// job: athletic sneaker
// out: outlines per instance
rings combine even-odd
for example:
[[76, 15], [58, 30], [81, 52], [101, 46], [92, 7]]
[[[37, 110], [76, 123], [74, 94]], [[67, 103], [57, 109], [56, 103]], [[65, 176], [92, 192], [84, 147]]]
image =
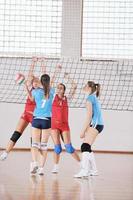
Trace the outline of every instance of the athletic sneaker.
[[54, 173], [58, 173], [59, 172], [59, 168], [58, 164], [55, 164], [51, 172]]
[[30, 174], [32, 175], [36, 175], [38, 169], [38, 165], [37, 162], [31, 162], [30, 167]]
[[39, 176], [40, 175], [44, 175], [44, 168], [43, 167], [39, 167], [37, 172]]
[[89, 176], [88, 172], [87, 172], [83, 169], [81, 169], [79, 173], [74, 175], [74, 178], [87, 178]]
[[89, 175], [92, 176], [98, 176], [99, 175], [97, 170], [93, 171], [95, 170], [90, 170], [90, 171]]
[[6, 151], [2, 151], [4, 152], [0, 155], [0, 160], [3, 161], [8, 157], [8, 153]]

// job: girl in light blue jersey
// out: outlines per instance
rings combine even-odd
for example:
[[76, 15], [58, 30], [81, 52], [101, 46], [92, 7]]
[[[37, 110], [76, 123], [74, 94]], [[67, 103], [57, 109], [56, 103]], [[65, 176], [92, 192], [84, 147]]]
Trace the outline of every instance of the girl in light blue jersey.
[[[42, 88], [38, 88], [33, 90], [32, 93], [30, 93], [27, 88], [27, 91], [31, 100], [34, 100], [36, 104], [36, 107], [33, 114], [32, 129], [32, 150], [33, 148], [32, 157], [33, 161], [32, 166], [33, 166], [30, 172], [31, 172], [32, 175], [36, 174], [37, 171], [39, 173], [37, 174], [43, 175], [43, 167], [46, 159], [47, 151], [47, 144], [49, 137], [51, 125], [51, 119], [52, 103], [54, 96], [54, 90], [51, 86], [50, 82], [50, 78], [48, 74], [44, 74], [41, 76], [41, 80]], [[38, 168], [38, 162], [39, 162], [40, 167], [39, 165], [39, 170]], [[38, 158], [42, 160], [40, 160], [38, 161]], [[41, 154], [42, 156], [39, 155]]]
[[101, 108], [98, 98], [100, 93], [100, 85], [98, 84], [96, 84], [92, 81], [88, 81], [84, 88], [83, 87], [84, 92], [88, 94], [88, 96], [86, 100], [86, 106], [87, 112], [86, 119], [84, 125], [80, 134], [80, 137], [83, 138], [83, 142], [81, 146], [82, 158], [82, 166], [80, 172], [73, 177], [80, 178], [85, 177], [89, 175], [98, 175], [98, 172], [96, 166], [94, 155], [91, 149], [91, 146], [94, 142], [97, 136], [103, 129], [103, 121], [102, 117]]

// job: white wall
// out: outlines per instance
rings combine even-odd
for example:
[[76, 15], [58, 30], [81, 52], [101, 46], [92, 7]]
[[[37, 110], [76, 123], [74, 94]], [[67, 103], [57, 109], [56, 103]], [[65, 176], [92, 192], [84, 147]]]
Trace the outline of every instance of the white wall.
[[[105, 124], [105, 128], [103, 132], [99, 135], [94, 145], [93, 144], [93, 149], [96, 150], [128, 151], [132, 151], [133, 153], [133, 137], [132, 126], [133, 112], [129, 112], [109, 111], [103, 111], [104, 120]], [[0, 135], [0, 148], [4, 148], [6, 145], [8, 141], [16, 126], [16, 124], [23, 110], [24, 105], [0, 103], [0, 112], [1, 110], [0, 119], [1, 128]], [[85, 109], [84, 109], [78, 108], [80, 109], [70, 109], [69, 116], [70, 125], [71, 129], [72, 142], [76, 149], [80, 149], [81, 139], [80, 140], [79, 135], [85, 116]], [[24, 133], [23, 137], [20, 139], [16, 146], [18, 148], [26, 148], [30, 147], [30, 126], [29, 126]], [[53, 147], [53, 144], [50, 138], [49, 144], [49, 148]]]
[[[104, 132], [100, 134], [95, 143], [94, 148], [96, 150], [129, 151], [133, 151], [133, 138], [132, 127], [133, 112], [106, 111], [103, 111], [105, 126]], [[63, 29], [62, 40], [62, 46], [61, 53], [62, 51], [62, 56], [67, 57], [74, 57], [79, 58], [81, 51], [80, 47], [81, 47], [81, 22], [82, 0], [63, 0], [63, 18], [62, 25]], [[23, 110], [24, 105], [12, 104], [8, 104], [0, 103], [0, 122], [1, 126], [0, 135], [0, 147], [5, 147], [7, 143], [16, 126], [16, 124]], [[82, 126], [85, 115], [85, 109], [79, 109], [70, 109], [70, 123], [72, 139], [73, 143], [76, 148], [80, 148], [81, 141], [79, 137], [80, 130]], [[28, 127], [23, 136], [17, 144], [16, 147], [21, 147], [25, 148], [30, 147], [30, 128]], [[52, 146], [52, 142], [50, 142], [50, 146]], [[9, 76], [9, 74], [6, 75]]]

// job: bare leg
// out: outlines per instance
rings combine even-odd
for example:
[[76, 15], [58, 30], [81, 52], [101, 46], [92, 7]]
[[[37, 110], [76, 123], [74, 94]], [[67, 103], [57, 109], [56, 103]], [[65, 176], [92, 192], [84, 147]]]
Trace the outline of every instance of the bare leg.
[[39, 175], [43, 175], [44, 173], [44, 166], [46, 161], [47, 155], [47, 144], [50, 134], [50, 129], [42, 129], [44, 130], [40, 130], [42, 131], [41, 138], [40, 148], [39, 155], [39, 164], [38, 173]]
[[35, 163], [36, 162], [38, 161], [39, 153], [40, 149], [39, 151], [40, 147], [40, 142], [41, 130], [36, 128], [32, 127], [32, 145], [35, 143], [38, 144], [39, 145], [38, 148], [36, 144], [36, 148], [35, 146], [32, 146], [32, 150], [31, 153], [32, 151], [32, 159]]
[[40, 142], [41, 130], [37, 128], [32, 127], [32, 148], [31, 152], [32, 156], [32, 161], [30, 167], [30, 171], [31, 175], [35, 175], [37, 173], [38, 167], [38, 160], [40, 152]]
[[45, 146], [43, 150], [42, 148], [40, 151], [40, 160], [39, 165], [40, 167], [44, 167], [46, 161], [47, 155], [47, 144], [50, 134], [50, 129], [46, 129], [48, 130], [42, 130], [41, 143], [42, 144], [46, 144], [46, 149]]
[[10, 139], [6, 147], [6, 152], [9, 153], [13, 148], [15, 146], [15, 142], [14, 142], [11, 140]]
[[61, 155], [59, 155], [54, 152], [53, 156], [54, 158], [54, 162], [55, 164], [59, 164], [60, 156]]
[[[8, 143], [4, 152], [0, 155], [0, 159], [1, 161], [5, 160], [8, 156], [9, 152], [12, 150], [15, 145], [17, 141], [15, 142], [10, 139]], [[19, 120], [15, 131], [17, 131], [19, 135], [20, 137], [21, 135], [25, 129], [28, 125], [29, 123], [24, 120], [25, 119], [20, 118]], [[19, 137], [18, 138], [19, 140]]]
[[75, 153], [72, 153], [73, 158], [79, 162], [80, 162], [80, 158], [76, 151], [73, 152]]
[[[70, 144], [71, 143], [70, 132], [69, 131], [65, 131], [62, 133], [63, 139], [65, 144]], [[79, 162], [80, 162], [80, 158], [76, 151], [75, 151], [71, 154], [73, 158]]]
[[89, 127], [86, 132], [85, 135], [84, 140], [82, 145], [86, 145], [87, 147], [85, 148], [88, 148], [87, 151], [83, 151], [82, 154], [82, 162], [81, 160], [82, 167], [78, 174], [77, 174], [73, 177], [77, 178], [88, 177], [90, 175], [98, 175], [98, 170], [97, 172], [96, 164], [93, 152], [91, 152], [91, 146], [94, 142], [98, 134], [98, 131], [95, 129], [91, 127]]
[[[28, 125], [29, 123], [28, 122], [21, 118], [19, 120], [16, 128], [15, 131], [17, 131], [22, 134]], [[6, 152], [8, 153], [12, 150], [16, 143], [11, 140], [9, 140], [9, 141], [6, 148]]]
[[[52, 173], [58, 173], [59, 169], [59, 166], [60, 154], [58, 154], [54, 152], [53, 156], [54, 160], [54, 166], [52, 170]], [[52, 130], [51, 132], [51, 136], [54, 143], [56, 145], [60, 144], [60, 131], [56, 130]]]
[[95, 128], [89, 127], [86, 132], [85, 134], [84, 143], [87, 143], [91, 145], [95, 142], [96, 137], [98, 136], [98, 132]]

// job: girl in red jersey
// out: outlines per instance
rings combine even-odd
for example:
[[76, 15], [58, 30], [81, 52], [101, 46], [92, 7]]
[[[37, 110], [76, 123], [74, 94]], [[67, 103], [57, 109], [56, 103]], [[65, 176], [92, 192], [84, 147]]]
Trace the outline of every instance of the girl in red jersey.
[[[17, 126], [8, 143], [6, 149], [0, 156], [0, 160], [5, 160], [7, 157], [9, 153], [13, 148], [20, 137], [28, 125], [28, 124], [32, 122], [33, 113], [35, 106], [35, 102], [30, 100], [29, 97], [28, 97], [25, 104], [25, 108], [24, 111], [19, 120]], [[34, 57], [32, 59], [32, 64], [31, 62], [30, 69], [28, 75], [27, 81], [29, 86], [31, 85], [31, 89], [39, 86], [39, 79], [33, 75], [33, 72], [36, 62], [37, 64], [38, 58]], [[42, 64], [41, 65], [43, 68]]]
[[[56, 152], [55, 163], [55, 172], [58, 171], [59, 154], [61, 153], [62, 149], [60, 139], [60, 134], [62, 134], [64, 145], [65, 143], [65, 148], [67, 152], [71, 154], [79, 163], [80, 161], [80, 159], [78, 155], [73, 147], [71, 143], [70, 130], [68, 120], [68, 100], [71, 100], [74, 94], [77, 87], [74, 81], [70, 79], [70, 78], [66, 72], [65, 74], [65, 78], [68, 78], [71, 85], [72, 86], [70, 91], [68, 97], [65, 96], [65, 92], [66, 88], [64, 84], [60, 83], [57, 88], [57, 93], [54, 99], [52, 107], [52, 111], [51, 126], [51, 135], [55, 146], [54, 149], [55, 154]], [[53, 171], [54, 173], [54, 168]]]

